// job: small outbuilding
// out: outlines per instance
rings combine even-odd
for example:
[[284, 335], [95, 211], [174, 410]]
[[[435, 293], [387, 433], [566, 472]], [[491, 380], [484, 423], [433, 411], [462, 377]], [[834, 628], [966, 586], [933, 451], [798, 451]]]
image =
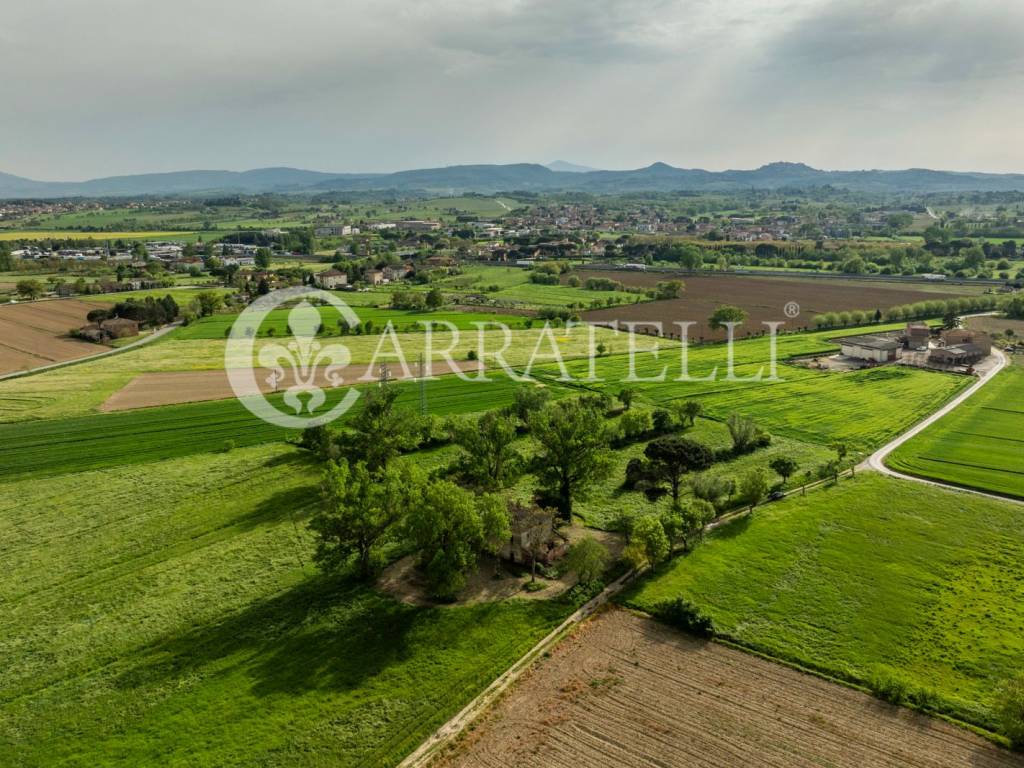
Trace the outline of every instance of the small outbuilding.
[[115, 339], [130, 337], [135, 336], [139, 334], [139, 322], [126, 318], [113, 318], [104, 320], [100, 324], [100, 329], [108, 338]]

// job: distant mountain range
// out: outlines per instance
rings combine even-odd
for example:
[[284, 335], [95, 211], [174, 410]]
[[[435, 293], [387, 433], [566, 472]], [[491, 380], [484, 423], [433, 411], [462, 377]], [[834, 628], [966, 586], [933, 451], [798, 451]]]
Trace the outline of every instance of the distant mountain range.
[[676, 168], [660, 162], [640, 169], [621, 171], [595, 170], [558, 160], [550, 164], [463, 165], [380, 174], [338, 174], [287, 168], [264, 168], [241, 172], [202, 170], [110, 177], [78, 182], [41, 182], [0, 172], [0, 198], [46, 198], [163, 195], [208, 195], [238, 193], [314, 193], [356, 191], [422, 192], [440, 194], [528, 191], [540, 192], [577, 191], [601, 194], [649, 191], [735, 191], [747, 189], [809, 188], [830, 186], [865, 192], [1024, 191], [1024, 174], [1000, 174], [910, 169], [906, 170], [822, 171], [800, 163], [775, 162], [753, 170], [712, 171]]

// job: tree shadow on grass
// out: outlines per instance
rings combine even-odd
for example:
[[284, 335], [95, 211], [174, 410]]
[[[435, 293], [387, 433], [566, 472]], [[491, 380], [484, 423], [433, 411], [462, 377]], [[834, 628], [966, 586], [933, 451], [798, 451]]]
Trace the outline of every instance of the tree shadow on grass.
[[730, 539], [736, 537], [745, 533], [751, 525], [753, 518], [752, 514], [746, 513], [734, 519], [715, 529], [710, 535], [717, 539]]
[[242, 531], [251, 530], [261, 525], [290, 519], [298, 523], [307, 519], [319, 501], [319, 489], [314, 482], [301, 486], [275, 492], [235, 519], [230, 523]]
[[244, 667], [246, 675], [253, 679], [252, 692], [259, 696], [319, 689], [352, 690], [410, 654], [406, 637], [436, 609], [414, 608], [380, 596], [363, 586], [319, 576], [218, 622], [158, 641], [140, 650], [138, 662], [115, 681], [118, 688], [140, 688], [203, 674], [204, 670]]

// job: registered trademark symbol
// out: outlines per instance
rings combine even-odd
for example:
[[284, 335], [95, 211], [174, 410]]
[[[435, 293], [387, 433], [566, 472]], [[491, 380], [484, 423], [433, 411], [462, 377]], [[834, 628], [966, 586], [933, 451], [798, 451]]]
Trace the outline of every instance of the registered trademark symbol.
[[798, 317], [801, 311], [800, 305], [794, 301], [789, 301], [784, 307], [784, 312], [787, 317], [791, 319]]

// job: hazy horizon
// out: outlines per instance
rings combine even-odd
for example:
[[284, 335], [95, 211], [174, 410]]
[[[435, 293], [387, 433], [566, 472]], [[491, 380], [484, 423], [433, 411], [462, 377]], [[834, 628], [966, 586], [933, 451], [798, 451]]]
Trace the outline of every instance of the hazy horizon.
[[[558, 158], [556, 160], [543, 162], [530, 160], [512, 161], [508, 163], [471, 162], [442, 165], [425, 165], [382, 171], [369, 170], [361, 171], [340, 170], [331, 168], [286, 166], [279, 163], [264, 166], [242, 167], [185, 167], [162, 170], [143, 170], [126, 173], [105, 173], [79, 178], [50, 178], [21, 174], [10, 174], [41, 182], [84, 182], [111, 177], [172, 173], [215, 172], [233, 172], [240, 173], [271, 168], [283, 168], [332, 174], [378, 174], [383, 175], [395, 172], [467, 165], [499, 165], [526, 164], [547, 166], [559, 161], [578, 166], [586, 166], [592, 171], [627, 171], [643, 169], [661, 161], [655, 160], [631, 167], [600, 167], [588, 163]], [[817, 171], [890, 171], [923, 170], [1004, 174], [1015, 174], [1022, 173], [1014, 170], [1002, 171], [980, 171], [976, 169], [961, 169], [915, 166], [884, 168], [848, 168], [811, 166]], [[685, 167], [674, 166], [686, 170], [704, 170], [713, 172], [734, 171], [749, 171], [775, 163], [807, 164], [799, 160], [773, 160], [742, 168], [735, 166], [711, 167], [699, 164]], [[0, 173], [11, 173], [1, 167]]]
[[108, 176], [201, 169], [244, 170], [278, 165], [340, 173], [388, 172], [448, 165], [563, 161], [604, 169], [633, 169], [659, 161], [681, 168], [750, 169], [775, 161], [801, 162], [825, 170], [924, 168], [1001, 173], [1024, 172], [1024, 148], [1015, 136], [1024, 108], [1010, 97], [1024, 86], [1024, 6], [1007, 1], [906, 0], [894, 3], [841, 0], [743, 0], [726, 5], [702, 0], [563, 0], [557, 4], [526, 0], [497, 7], [461, 0], [404, 3], [397, 0], [301, 0], [286, 6], [267, 0], [207, 4], [111, 0], [67, 7], [52, 0], [9, 0], [0, 34], [0, 67], [15, 75], [4, 82], [6, 118], [0, 126], [0, 171], [42, 181], [73, 181]]

